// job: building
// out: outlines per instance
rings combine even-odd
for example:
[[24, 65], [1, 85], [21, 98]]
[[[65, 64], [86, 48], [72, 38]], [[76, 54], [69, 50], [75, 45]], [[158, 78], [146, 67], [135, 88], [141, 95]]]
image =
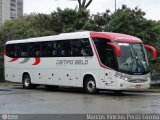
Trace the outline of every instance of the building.
[[23, 16], [23, 0], [0, 0], [0, 25], [4, 23], [6, 21], [4, 20], [9, 20], [17, 18]]

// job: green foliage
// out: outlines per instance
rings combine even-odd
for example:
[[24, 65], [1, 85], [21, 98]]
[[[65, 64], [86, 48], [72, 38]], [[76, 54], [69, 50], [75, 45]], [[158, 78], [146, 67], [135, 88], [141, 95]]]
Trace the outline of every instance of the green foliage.
[[88, 11], [84, 9], [77, 11], [79, 10], [73, 9], [75, 10], [69, 9], [61, 10], [59, 7], [55, 13], [54, 11], [51, 15], [52, 19], [51, 25], [53, 29], [56, 33], [69, 32], [75, 31], [78, 30], [82, 30], [87, 22], [88, 20], [89, 22], [89, 15], [90, 17], [89, 11]]

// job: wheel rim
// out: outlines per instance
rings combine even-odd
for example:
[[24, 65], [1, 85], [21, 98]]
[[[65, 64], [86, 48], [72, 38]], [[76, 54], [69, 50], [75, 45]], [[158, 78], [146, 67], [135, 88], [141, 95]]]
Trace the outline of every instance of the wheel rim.
[[87, 83], [87, 87], [88, 91], [92, 92], [93, 91], [95, 90], [96, 86], [94, 81], [90, 81]]
[[30, 83], [30, 79], [29, 78], [25, 78], [24, 83], [25, 86], [28, 87], [29, 87]]

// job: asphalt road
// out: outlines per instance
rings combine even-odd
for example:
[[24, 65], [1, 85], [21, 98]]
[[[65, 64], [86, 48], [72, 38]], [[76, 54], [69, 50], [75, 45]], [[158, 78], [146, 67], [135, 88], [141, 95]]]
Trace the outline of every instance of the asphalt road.
[[0, 114], [6, 113], [15, 114], [58, 114], [63, 114], [61, 113], [68, 114], [75, 114], [96, 113], [120, 113], [124, 114], [129, 113], [160, 113], [160, 93], [138, 92], [127, 92], [120, 95], [117, 95], [112, 92], [101, 92], [97, 94], [93, 95], [85, 94], [82, 90], [76, 89], [59, 89], [55, 91], [53, 90], [48, 90], [42, 87], [40, 88], [29, 90], [22, 89], [21, 85], [17, 87], [11, 86], [5, 87], [7, 86], [1, 86], [0, 89]]

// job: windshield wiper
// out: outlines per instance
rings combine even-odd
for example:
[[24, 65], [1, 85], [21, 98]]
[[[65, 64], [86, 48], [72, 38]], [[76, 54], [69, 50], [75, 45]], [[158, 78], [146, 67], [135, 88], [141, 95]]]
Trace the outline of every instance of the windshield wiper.
[[[142, 67], [145, 72], [146, 70], [140, 59], [136, 58], [136, 59], [140, 64]], [[136, 55], [136, 57], [137, 57], [137, 56]]]
[[134, 57], [132, 52], [130, 51], [132, 58], [136, 60], [137, 61], [136, 64], [137, 68], [139, 68], [138, 65], [138, 61], [139, 63], [139, 64], [143, 69], [145, 72], [146, 70], [144, 66], [140, 60], [138, 58], [137, 54], [134, 49], [133, 47], [132, 49], [134, 53], [135, 53], [136, 57]]
[[134, 61], [135, 59], [131, 50], [130, 51], [130, 52], [133, 62], [136, 62]]

